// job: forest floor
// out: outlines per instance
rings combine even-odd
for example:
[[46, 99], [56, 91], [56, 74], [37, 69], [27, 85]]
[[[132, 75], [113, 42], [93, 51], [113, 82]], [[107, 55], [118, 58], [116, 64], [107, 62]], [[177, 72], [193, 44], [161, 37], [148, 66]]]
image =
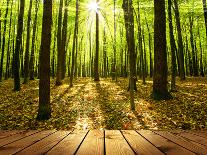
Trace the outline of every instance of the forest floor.
[[127, 79], [119, 78], [117, 82], [113, 81], [110, 79], [102, 79], [98, 82], [94, 82], [92, 78], [79, 78], [74, 83], [74, 87], [70, 88], [68, 84], [68, 79], [64, 80], [64, 84], [59, 87], [55, 86], [55, 80], [51, 80], [51, 95], [52, 117], [46, 121], [36, 121], [36, 118], [38, 106], [38, 80], [31, 81], [26, 85], [22, 85], [22, 88], [20, 92], [13, 92], [13, 80], [3, 81], [0, 85], [0, 129], [63, 129], [61, 130], [78, 129], [82, 130], [89, 129], [170, 129], [200, 129], [207, 128], [207, 78], [189, 78], [185, 81], [181, 81], [177, 80], [177, 92], [172, 92], [173, 99], [166, 101], [155, 101], [150, 98], [150, 96], [152, 89], [152, 80], [147, 80], [145, 86], [140, 79], [137, 83], [138, 90], [135, 95], [136, 110], [133, 113], [130, 109], [129, 92], [127, 92], [128, 81]]

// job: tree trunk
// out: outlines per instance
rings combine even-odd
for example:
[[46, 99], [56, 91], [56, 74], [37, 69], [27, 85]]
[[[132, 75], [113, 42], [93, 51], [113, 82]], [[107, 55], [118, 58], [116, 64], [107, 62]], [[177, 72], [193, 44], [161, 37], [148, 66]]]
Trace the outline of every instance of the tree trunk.
[[16, 91], [20, 91], [21, 87], [20, 89], [20, 76], [19, 72], [20, 64], [20, 57], [19, 59], [20, 54], [20, 50], [22, 42], [22, 38], [23, 26], [24, 8], [25, 4], [25, 0], [20, 0], [20, 9], [18, 19], [18, 26], [17, 31], [16, 44], [14, 56], [14, 67], [13, 65], [14, 69], [14, 90]]
[[171, 10], [172, 4], [171, 0], [168, 0], [168, 12], [169, 28], [170, 38], [171, 54], [171, 91], [175, 91], [176, 89], [176, 82], [175, 84], [176, 80], [176, 53], [175, 55], [176, 50], [176, 46], [173, 32], [172, 16]]
[[125, 26], [126, 30], [126, 37], [128, 48], [129, 57], [130, 73], [129, 82], [130, 98], [131, 110], [135, 110], [134, 95], [134, 90], [136, 90], [136, 59], [135, 48], [134, 31], [134, 18], [133, 13], [132, 0], [123, 0], [123, 5], [122, 5], [124, 13]]
[[68, 17], [68, 0], [65, 0], [65, 5], [64, 14], [63, 21], [62, 36], [62, 49], [61, 47], [62, 53], [62, 57], [61, 68], [62, 66], [61, 70], [62, 68], [61, 74], [62, 72], [61, 79], [63, 79], [65, 78], [66, 68], [66, 50], [67, 52], [66, 47], [67, 33]]
[[103, 65], [103, 71], [104, 69], [103, 73], [105, 73], [103, 75], [105, 79], [107, 76], [107, 59], [106, 46], [107, 45], [106, 42], [106, 31], [104, 26], [104, 30], [103, 41], [103, 60], [104, 64]]
[[39, 106], [37, 118], [39, 120], [45, 120], [50, 118], [51, 116], [50, 96], [50, 54], [51, 36], [52, 16], [52, 1], [50, 0], [44, 0], [43, 12], [42, 29], [41, 47], [40, 54], [40, 72], [39, 91]]
[[[206, 32], [206, 36], [207, 38], [207, 13], [206, 0], [203, 0], [203, 4], [204, 16], [205, 24]], [[206, 40], [207, 40], [207, 39], [206, 39]]]
[[111, 71], [112, 79], [113, 80], [115, 80], [117, 78], [116, 75], [116, 0], [114, 0], [114, 12], [113, 10], [114, 14], [114, 33], [113, 48], [114, 52], [113, 52], [112, 67]]
[[58, 86], [62, 84], [62, 77], [61, 79], [62, 73], [62, 64], [61, 66], [63, 59], [62, 61], [63, 55], [62, 47], [63, 49], [62, 44], [62, 36], [61, 32], [62, 28], [62, 14], [63, 4], [63, 0], [60, 0], [59, 10], [58, 23], [57, 41], [57, 52], [58, 50], [57, 59], [57, 66], [56, 81], [56, 85]]
[[29, 50], [30, 44], [30, 28], [31, 18], [32, 4], [32, 0], [30, 0], [30, 3], [28, 12], [27, 27], [27, 33], [26, 48], [25, 52], [24, 65], [24, 84], [28, 83], [29, 71], [29, 52], [30, 48]]
[[179, 10], [177, 2], [177, 0], [174, 0], [175, 12], [175, 16], [177, 28], [178, 34], [178, 54], [180, 55], [178, 55], [180, 67], [179, 71], [180, 77], [181, 80], [185, 80], [185, 75], [184, 60], [183, 44], [182, 35], [181, 28], [180, 19]]
[[[3, 70], [4, 58], [5, 48], [6, 36], [7, 22], [8, 10], [9, 4], [9, 0], [7, 0], [7, 5], [5, 14], [4, 19], [4, 28], [3, 33], [2, 48], [1, 58], [0, 67], [0, 81], [2, 81]], [[1, 32], [1, 28], [0, 30]]]
[[10, 74], [10, 57], [11, 59], [10, 54], [12, 52], [10, 52], [12, 48], [11, 46], [10, 48], [11, 43], [10, 45], [11, 41], [10, 42], [11, 37], [11, 32], [12, 22], [13, 8], [13, 0], [11, 2], [11, 6], [10, 10], [11, 8], [10, 14], [9, 29], [9, 35], [7, 45], [7, 56], [6, 67], [5, 80], [9, 78]]
[[29, 68], [30, 80], [34, 80], [34, 66], [35, 58], [34, 54], [35, 44], [36, 40], [35, 42], [36, 35], [37, 23], [37, 17], [39, 6], [39, 2], [40, 4], [39, 0], [37, 0], [35, 6], [35, 15], [33, 28], [32, 41], [31, 53], [30, 57]]
[[190, 38], [192, 53], [192, 59], [193, 73], [194, 76], [198, 76], [198, 70], [196, 60], [196, 50], [195, 46], [196, 42], [194, 43], [193, 29], [193, 25], [194, 21], [193, 22], [193, 17], [191, 17], [193, 16], [189, 17], [190, 25], [190, 31], [189, 29], [190, 33]]
[[166, 42], [166, 23], [165, 4], [165, 0], [154, 0], [154, 69], [153, 84], [153, 88], [152, 97], [156, 100], [168, 99], [172, 98], [169, 92], [168, 93], [167, 82], [167, 61]]
[[73, 85], [74, 70], [75, 59], [74, 55], [75, 57], [75, 48], [77, 45], [76, 46], [76, 42], [78, 35], [77, 37], [78, 27], [78, 21], [79, 7], [79, 0], [76, 0], [76, 15], [75, 22], [74, 35], [73, 39], [72, 52], [72, 62], [71, 66], [70, 79], [70, 87], [74, 86]]
[[[94, 63], [94, 81], [99, 81], [99, 15], [97, 10], [96, 15], [96, 49]], [[97, 4], [99, 1], [97, 0]]]

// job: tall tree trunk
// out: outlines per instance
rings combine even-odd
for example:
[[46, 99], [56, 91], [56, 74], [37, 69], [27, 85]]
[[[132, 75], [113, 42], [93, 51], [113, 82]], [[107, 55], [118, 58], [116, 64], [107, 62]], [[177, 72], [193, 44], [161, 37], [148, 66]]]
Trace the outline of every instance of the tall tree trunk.
[[35, 9], [35, 15], [33, 27], [32, 41], [31, 52], [30, 58], [29, 67], [30, 80], [34, 80], [34, 69], [35, 55], [34, 56], [35, 45], [36, 39], [35, 41], [36, 36], [37, 22], [37, 18], [39, 7], [39, 2], [40, 4], [39, 0], [36, 0]]
[[145, 18], [148, 31], [149, 41], [148, 43], [149, 47], [149, 53], [150, 59], [149, 57], [150, 61], [150, 77], [154, 76], [153, 75], [153, 67], [152, 54], [152, 48], [151, 41], [152, 43], [151, 39], [152, 39], [149, 27], [146, 16]]
[[73, 38], [72, 53], [72, 62], [71, 66], [70, 79], [70, 87], [74, 86], [73, 85], [74, 70], [75, 60], [75, 56], [74, 58], [75, 54], [75, 47], [77, 46], [76, 44], [77, 40], [76, 42], [78, 35], [77, 37], [78, 27], [78, 21], [79, 7], [79, 0], [76, 0], [76, 14], [75, 23], [74, 34]]
[[113, 53], [112, 65], [112, 69], [110, 70], [112, 70], [111, 75], [112, 73], [112, 80], [115, 80], [117, 78], [116, 75], [116, 0], [114, 0], [114, 11], [113, 9], [114, 15], [114, 33], [113, 48], [114, 52]]
[[129, 59], [130, 73], [129, 82], [130, 98], [131, 110], [135, 110], [134, 95], [134, 90], [136, 90], [136, 59], [135, 48], [134, 31], [134, 18], [133, 13], [132, 0], [123, 0], [123, 4], [122, 7], [124, 12], [124, 16], [126, 32], [126, 38], [128, 47]]
[[62, 49], [61, 47], [62, 53], [62, 57], [61, 68], [62, 66], [61, 70], [62, 68], [61, 74], [62, 72], [61, 79], [63, 79], [65, 78], [66, 68], [66, 53], [67, 49], [66, 49], [67, 33], [68, 17], [68, 0], [65, 0], [65, 5], [64, 14], [63, 21], [62, 36]]
[[172, 16], [172, 14], [171, 10], [172, 4], [171, 0], [168, 0], [168, 12], [169, 28], [170, 38], [171, 54], [171, 91], [175, 91], [176, 89], [176, 53], [175, 55], [176, 50], [176, 46], [173, 32]]
[[11, 34], [12, 22], [13, 8], [13, 0], [11, 2], [10, 11], [11, 9], [10, 14], [9, 29], [9, 35], [7, 45], [7, 56], [6, 67], [5, 80], [9, 78], [10, 74], [10, 53], [12, 52], [10, 52], [12, 48], [13, 47], [10, 47], [11, 40], [10, 42], [11, 38]]
[[9, 5], [9, 0], [7, 0], [7, 5], [5, 14], [4, 19], [4, 28], [3, 33], [2, 48], [1, 58], [0, 67], [0, 81], [2, 81], [3, 70], [4, 58], [5, 48], [6, 36], [7, 24], [7, 20]]
[[[203, 1], [203, 5], [204, 15], [205, 24], [206, 32], [206, 36], [207, 38], [207, 13], [206, 0], [201, 0]], [[207, 39], [206, 39], [206, 40], [207, 40]]]
[[[96, 16], [96, 49], [94, 61], [94, 81], [99, 81], [99, 16], [98, 11], [97, 9]], [[99, 1], [100, 0], [97, 0], [97, 4]]]
[[200, 66], [199, 71], [200, 69], [200, 74], [203, 78], [204, 76], [203, 63], [203, 52], [201, 39], [200, 34], [200, 30], [198, 26], [198, 34], [199, 38], [200, 52]]
[[30, 0], [30, 3], [28, 12], [27, 27], [27, 33], [26, 48], [25, 52], [24, 65], [24, 84], [28, 83], [29, 71], [29, 58], [30, 42], [30, 28], [31, 18], [32, 4], [32, 0]]
[[103, 64], [104, 62], [103, 67], [103, 71], [104, 69], [103, 73], [105, 73], [103, 75], [105, 79], [107, 76], [107, 59], [106, 46], [107, 45], [106, 42], [106, 31], [104, 26], [103, 42]]
[[[2, 39], [2, 30], [1, 32], [2, 26], [2, 20], [0, 20], [0, 50], [1, 48], [2, 42], [1, 37]], [[1, 15], [2, 17], [2, 12], [0, 8], [0, 18], [2, 18]]]
[[185, 80], [185, 75], [184, 60], [184, 55], [183, 48], [184, 50], [183, 45], [182, 34], [181, 30], [182, 31], [181, 29], [180, 18], [179, 10], [177, 0], [174, 0], [175, 12], [175, 16], [177, 28], [178, 34], [178, 52], [179, 56], [178, 54], [179, 61], [178, 59], [180, 66], [180, 71], [179, 69], [180, 78], [181, 80]]
[[59, 10], [58, 23], [57, 41], [57, 52], [58, 50], [57, 59], [57, 66], [56, 81], [56, 85], [58, 86], [62, 84], [62, 77], [61, 79], [62, 73], [62, 64], [61, 66], [63, 59], [62, 61], [63, 55], [62, 47], [63, 49], [62, 44], [62, 36], [61, 31], [62, 33], [61, 29], [62, 31], [62, 14], [63, 4], [63, 0], [60, 0]]
[[20, 9], [18, 19], [18, 26], [17, 31], [16, 44], [14, 56], [14, 67], [13, 65], [14, 69], [14, 90], [16, 91], [20, 91], [21, 87], [20, 89], [20, 76], [19, 72], [20, 64], [20, 57], [19, 59], [20, 54], [20, 50], [22, 42], [22, 38], [23, 26], [24, 8], [25, 4], [25, 0], [20, 0]]
[[192, 53], [192, 59], [193, 73], [194, 76], [198, 76], [198, 70], [196, 60], [196, 50], [195, 46], [196, 42], [194, 43], [193, 29], [193, 25], [194, 21], [192, 16], [189, 17], [190, 25], [190, 31], [189, 29], [190, 33], [190, 38]]
[[51, 36], [52, 16], [52, 1], [50, 0], [44, 0], [43, 11], [42, 30], [41, 46], [40, 55], [40, 72], [39, 91], [39, 106], [37, 118], [39, 120], [45, 120], [50, 118], [51, 116], [50, 96], [50, 54]]
[[168, 92], [167, 83], [167, 61], [166, 42], [166, 23], [165, 4], [165, 0], [154, 0], [154, 69], [153, 84], [153, 88], [152, 97], [157, 100], [168, 99], [172, 98], [171, 97], [170, 93]]

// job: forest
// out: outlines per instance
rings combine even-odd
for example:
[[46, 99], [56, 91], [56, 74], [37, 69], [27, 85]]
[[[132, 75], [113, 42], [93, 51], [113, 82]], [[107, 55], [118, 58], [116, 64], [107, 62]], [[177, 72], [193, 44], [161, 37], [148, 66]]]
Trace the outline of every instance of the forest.
[[0, 129], [60, 129], [64, 130], [73, 129], [83, 130], [89, 129], [207, 129], [207, 123], [207, 19], [207, 13], [206, 0], [104, 0], [0, 0]]

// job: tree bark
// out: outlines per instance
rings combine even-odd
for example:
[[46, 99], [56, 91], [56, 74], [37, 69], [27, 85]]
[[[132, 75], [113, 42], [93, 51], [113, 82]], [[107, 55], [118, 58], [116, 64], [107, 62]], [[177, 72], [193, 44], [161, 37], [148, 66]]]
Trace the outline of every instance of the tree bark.
[[[7, 0], [7, 5], [5, 14], [4, 19], [4, 28], [3, 33], [2, 48], [1, 58], [0, 67], [0, 81], [2, 81], [3, 69], [4, 59], [5, 47], [6, 37], [7, 23], [8, 10], [9, 4], [9, 0]], [[0, 30], [1, 32], [1, 28]]]
[[76, 14], [75, 23], [74, 34], [73, 38], [72, 53], [72, 62], [71, 66], [70, 79], [70, 87], [74, 86], [73, 85], [74, 70], [75, 60], [75, 48], [77, 45], [76, 46], [76, 42], [78, 35], [77, 37], [78, 27], [78, 21], [79, 7], [79, 0], [76, 0]]
[[62, 51], [63, 53], [62, 47], [63, 49], [62, 44], [62, 33], [61, 35], [62, 27], [62, 14], [63, 4], [63, 0], [60, 0], [59, 10], [58, 23], [57, 41], [57, 52], [58, 50], [57, 59], [57, 66], [56, 81], [56, 85], [58, 86], [62, 84], [62, 77], [61, 79], [62, 73], [62, 64], [61, 66], [63, 59], [62, 61], [63, 55]]
[[175, 55], [176, 50], [176, 46], [173, 32], [172, 16], [171, 8], [172, 6], [172, 1], [170, 0], [168, 0], [168, 12], [169, 28], [170, 39], [171, 53], [171, 91], [175, 91], [176, 89], [176, 83], [175, 85], [176, 79], [175, 81], [176, 75], [176, 53]]
[[29, 52], [30, 48], [29, 50], [30, 46], [30, 28], [31, 18], [32, 4], [32, 0], [30, 0], [30, 3], [28, 12], [27, 27], [27, 35], [26, 46], [24, 62], [24, 84], [28, 83], [29, 71]]
[[180, 60], [178, 60], [180, 65], [179, 70], [180, 78], [181, 80], [185, 80], [185, 75], [184, 60], [184, 54], [183, 49], [184, 51], [183, 45], [182, 34], [180, 21], [180, 17], [178, 5], [177, 0], [174, 0], [175, 12], [175, 16], [177, 28], [178, 34], [178, 55], [179, 53], [178, 59]]
[[130, 72], [129, 83], [130, 98], [131, 110], [135, 110], [134, 95], [134, 90], [136, 90], [136, 58], [135, 49], [134, 32], [134, 18], [133, 13], [132, 0], [123, 0], [123, 4], [122, 7], [124, 11], [124, 16], [126, 32], [126, 38], [128, 47], [129, 59]]
[[154, 0], [154, 69], [153, 84], [153, 88], [152, 97], [156, 100], [168, 99], [172, 98], [167, 88], [167, 61], [166, 42], [166, 23], [165, 4], [165, 0]]
[[14, 56], [14, 67], [13, 65], [14, 69], [14, 90], [16, 91], [20, 91], [21, 87], [20, 89], [20, 76], [19, 72], [20, 66], [20, 57], [19, 59], [20, 54], [20, 50], [22, 42], [22, 38], [23, 26], [24, 8], [25, 4], [25, 0], [20, 0], [20, 9], [18, 19], [18, 26], [17, 31], [16, 44]]
[[39, 120], [45, 120], [50, 118], [51, 116], [50, 96], [50, 54], [51, 36], [52, 16], [52, 1], [50, 0], [44, 0], [43, 9], [42, 31], [41, 45], [40, 56], [40, 72], [39, 91], [39, 106], [37, 118]]
[[37, 18], [39, 6], [39, 2], [40, 4], [39, 0], [36, 0], [35, 9], [35, 15], [33, 29], [32, 40], [31, 53], [30, 57], [29, 68], [30, 80], [34, 80], [34, 67], [35, 57], [34, 53], [35, 45], [36, 39], [35, 41], [36, 36], [37, 22]]
[[[94, 81], [99, 81], [99, 15], [97, 10], [96, 15], [96, 49], [94, 61]], [[98, 4], [98, 0], [97, 0], [97, 2]]]
[[[207, 13], [206, 0], [203, 0], [203, 4], [204, 16], [205, 24], [206, 32], [206, 36], [207, 38]], [[206, 39], [206, 40], [207, 40], [207, 39]]]

